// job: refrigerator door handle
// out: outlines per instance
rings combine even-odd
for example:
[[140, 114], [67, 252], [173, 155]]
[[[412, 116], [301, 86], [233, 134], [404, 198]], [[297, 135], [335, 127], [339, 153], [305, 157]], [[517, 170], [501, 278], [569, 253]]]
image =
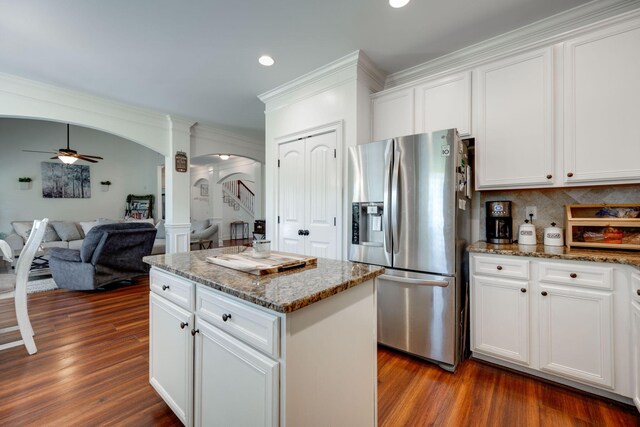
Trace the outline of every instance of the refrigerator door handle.
[[449, 282], [444, 280], [429, 280], [409, 278], [383, 274], [379, 278], [385, 280], [399, 282], [409, 284], [427, 286], [447, 287], [449, 284]]
[[391, 187], [391, 223], [392, 237], [394, 244], [394, 252], [397, 253], [399, 249], [399, 235], [398, 237], [399, 225], [398, 217], [399, 201], [398, 199], [399, 195], [399, 174], [400, 160], [398, 151], [394, 150], [394, 157]]
[[384, 249], [386, 253], [391, 254], [391, 249], [392, 237], [391, 232], [392, 228], [391, 205], [391, 189], [390, 185], [392, 168], [393, 157], [392, 152], [388, 152], [385, 162], [384, 191], [384, 208], [383, 213], [384, 221], [383, 219], [384, 227]]

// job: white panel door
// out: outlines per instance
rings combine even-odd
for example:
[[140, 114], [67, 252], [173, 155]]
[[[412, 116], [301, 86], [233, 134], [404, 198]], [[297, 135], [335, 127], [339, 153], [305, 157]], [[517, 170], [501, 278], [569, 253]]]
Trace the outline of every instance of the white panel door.
[[195, 426], [208, 426], [243, 427], [250, 426], [279, 426], [279, 364], [243, 343], [204, 321], [197, 319], [195, 370]]
[[474, 275], [472, 279], [472, 301], [473, 321], [472, 325], [473, 351], [476, 351], [525, 365], [529, 365], [529, 301], [528, 282], [479, 276]]
[[610, 292], [590, 291], [565, 287], [540, 286], [540, 369], [568, 378], [604, 387], [613, 388], [613, 339], [612, 296]]
[[565, 44], [565, 174], [564, 183], [581, 183], [599, 181], [640, 182], [640, 101], [640, 79], [637, 74], [640, 67], [640, 25], [635, 21], [577, 38]]
[[477, 189], [540, 187], [553, 185], [554, 154], [553, 99], [553, 84], [552, 49], [548, 48], [506, 59], [476, 69], [477, 83], [477, 114], [478, 118], [476, 130], [477, 174]]
[[414, 91], [412, 87], [407, 89], [398, 90], [379, 95], [372, 95], [372, 138], [374, 141], [401, 136], [414, 134]]
[[304, 201], [305, 193], [305, 149], [304, 140], [297, 140], [279, 145], [279, 189], [278, 198], [279, 202], [278, 213], [279, 218], [278, 251], [305, 254], [305, 240], [300, 231], [305, 229], [305, 205]]
[[150, 296], [150, 352], [149, 356], [150, 376], [150, 383], [181, 421], [186, 425], [192, 425], [193, 409], [193, 358], [194, 344], [191, 332], [193, 325], [194, 315], [152, 292]]
[[456, 128], [461, 136], [471, 135], [471, 72], [465, 72], [417, 86], [415, 90], [415, 119], [416, 133], [423, 133], [452, 128]]
[[337, 160], [335, 156], [336, 144], [336, 132], [331, 132], [307, 138], [305, 142], [306, 161], [305, 192], [305, 222], [308, 235], [304, 235], [305, 243], [305, 255], [336, 259], [338, 255], [338, 239], [336, 223], [337, 215], [337, 199], [340, 193], [337, 187]]
[[636, 302], [633, 302], [631, 311], [632, 317], [632, 330], [633, 336], [632, 341], [633, 351], [632, 356], [634, 381], [633, 390], [633, 401], [640, 412], [640, 304]]

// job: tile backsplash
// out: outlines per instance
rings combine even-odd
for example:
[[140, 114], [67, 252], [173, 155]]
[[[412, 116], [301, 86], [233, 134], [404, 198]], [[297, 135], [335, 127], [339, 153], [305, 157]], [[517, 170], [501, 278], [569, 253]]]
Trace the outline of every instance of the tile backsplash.
[[640, 185], [623, 185], [619, 186], [602, 186], [567, 188], [493, 191], [485, 191], [480, 193], [480, 208], [479, 223], [481, 240], [486, 240], [485, 225], [485, 201], [502, 201], [507, 200], [512, 201], [513, 229], [513, 237], [517, 239], [518, 226], [525, 221], [525, 206], [537, 206], [537, 218], [533, 221], [536, 228], [538, 243], [542, 243], [544, 230], [551, 222], [555, 222], [561, 227], [566, 228], [566, 220], [565, 205], [576, 204], [593, 204], [640, 203]]

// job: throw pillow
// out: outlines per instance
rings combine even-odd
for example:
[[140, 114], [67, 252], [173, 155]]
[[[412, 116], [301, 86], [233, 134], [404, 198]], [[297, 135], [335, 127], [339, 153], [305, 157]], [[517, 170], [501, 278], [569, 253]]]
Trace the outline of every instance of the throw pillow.
[[97, 220], [97, 224], [101, 225], [104, 224], [108, 224], [121, 223], [125, 221], [121, 220], [117, 220], [106, 218], [98, 218]]
[[[25, 243], [27, 241], [33, 225], [33, 221], [13, 221], [12, 225], [15, 231], [19, 236], [23, 238]], [[44, 236], [42, 242], [46, 242], [59, 241], [61, 240], [51, 224], [47, 224]]]
[[97, 225], [97, 221], [91, 221], [89, 222], [80, 222], [78, 223], [82, 229], [83, 232], [85, 237], [93, 227]]
[[191, 233], [199, 233], [203, 231], [207, 228], [209, 227], [209, 220], [208, 219], [204, 220], [191, 222]]
[[71, 222], [55, 222], [51, 224], [62, 241], [71, 241], [83, 239], [75, 223]]
[[126, 222], [133, 222], [144, 223], [148, 223], [154, 225], [154, 220], [153, 218], [139, 219], [131, 218], [129, 218], [124, 221]]
[[157, 231], [156, 235], [156, 239], [166, 239], [166, 232], [165, 227], [164, 220], [160, 220], [156, 225], [155, 227]]

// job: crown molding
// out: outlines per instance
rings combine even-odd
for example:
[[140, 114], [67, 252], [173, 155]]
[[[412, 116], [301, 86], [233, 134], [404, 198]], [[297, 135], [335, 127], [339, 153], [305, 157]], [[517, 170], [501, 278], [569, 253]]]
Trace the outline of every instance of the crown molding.
[[358, 62], [357, 61], [358, 69], [367, 77], [371, 84], [373, 90], [379, 90], [384, 87], [385, 82], [386, 74], [379, 69], [374, 63], [363, 51], [359, 51]]
[[[276, 99], [294, 92], [318, 82], [326, 78], [337, 74], [344, 71], [355, 70], [356, 66], [361, 67], [361, 69], [374, 78], [383, 79], [382, 74], [362, 52], [358, 50], [342, 57], [337, 60], [297, 78], [276, 88], [262, 94], [258, 95], [259, 100], [266, 104]], [[353, 77], [355, 78], [357, 74], [354, 72]]]
[[577, 35], [583, 27], [588, 26], [592, 29], [592, 24], [602, 21], [608, 24], [612, 21], [624, 20], [640, 15], [640, 0], [595, 0], [584, 5], [560, 13], [506, 33], [413, 67], [388, 75], [385, 84], [385, 89], [398, 87], [420, 79], [432, 77], [440, 73], [458, 71], [510, 53], [549, 45], [562, 41], [568, 37]]

